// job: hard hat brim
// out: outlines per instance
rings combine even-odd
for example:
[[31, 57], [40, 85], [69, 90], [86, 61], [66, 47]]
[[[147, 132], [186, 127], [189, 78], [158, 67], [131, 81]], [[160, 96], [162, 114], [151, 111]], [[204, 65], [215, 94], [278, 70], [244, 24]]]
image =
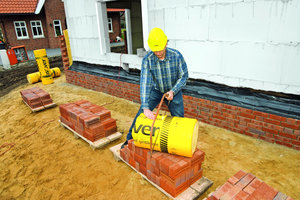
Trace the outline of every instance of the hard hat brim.
[[154, 52], [157, 51], [162, 51], [165, 47], [167, 43], [167, 37], [165, 37], [161, 44], [156, 44], [158, 45], [154, 44], [150, 44], [149, 40], [148, 43], [150, 49], [152, 49], [150, 50]]

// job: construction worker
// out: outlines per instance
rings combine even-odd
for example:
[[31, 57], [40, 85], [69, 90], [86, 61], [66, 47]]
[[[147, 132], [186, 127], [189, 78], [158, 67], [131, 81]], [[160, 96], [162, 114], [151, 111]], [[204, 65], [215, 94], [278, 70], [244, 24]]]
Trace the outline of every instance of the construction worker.
[[121, 148], [128, 143], [128, 140], [132, 139], [132, 130], [135, 124], [137, 117], [143, 112], [146, 117], [153, 120], [155, 117], [152, 111], [159, 103], [164, 94], [167, 94], [165, 101], [172, 116], [184, 117], [184, 109], [182, 93], [181, 89], [185, 86], [188, 78], [188, 72], [186, 63], [181, 53], [177, 50], [167, 47], [167, 37], [163, 31], [159, 28], [154, 28], [149, 32], [148, 43], [151, 50], [143, 59], [141, 68], [140, 81], [140, 90], [141, 106], [136, 116], [135, 117], [127, 135], [127, 139]]

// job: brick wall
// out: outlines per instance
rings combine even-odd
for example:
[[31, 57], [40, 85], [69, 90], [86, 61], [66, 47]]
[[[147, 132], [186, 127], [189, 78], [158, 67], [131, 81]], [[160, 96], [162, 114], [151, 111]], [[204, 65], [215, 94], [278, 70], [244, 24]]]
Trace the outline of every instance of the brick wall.
[[[194, 97], [186, 95], [184, 95], [185, 117], [197, 118], [199, 120], [208, 124], [223, 128], [249, 136], [261, 139], [272, 143], [276, 143], [282, 145], [299, 150], [300, 150], [300, 120], [271, 114], [235, 106]], [[121, 98], [140, 103], [139, 90], [139, 85], [92, 75], [69, 70], [65, 70], [67, 82], [76, 85], [97, 91], [102, 92]], [[162, 108], [166, 110], [166, 105]]]
[[120, 19], [119, 12], [108, 12], [108, 18], [112, 18], [113, 32], [110, 32], [109, 35], [110, 40], [113, 41], [115, 40], [117, 36], [120, 36], [121, 38], [121, 30]]
[[[9, 15], [5, 16], [5, 15], [1, 16], [1, 21], [0, 26], [3, 32], [5, 40], [8, 42], [11, 47], [21, 45], [25, 45], [26, 50], [32, 50], [44, 48], [60, 48], [59, 38], [55, 36], [53, 25], [53, 20], [57, 20], [57, 19], [61, 20], [62, 30], [66, 29], [64, 7], [64, 3], [60, 0], [46, 0], [44, 6], [39, 15], [32, 14], [34, 15]], [[27, 32], [29, 37], [28, 39], [17, 39], [17, 38], [14, 26], [14, 21], [26, 21]], [[30, 21], [32, 20], [39, 20], [42, 22], [42, 26], [44, 35], [44, 38], [33, 38]], [[51, 22], [52, 28], [50, 25]]]
[[44, 30], [48, 32], [49, 46], [49, 48], [59, 48], [60, 46], [59, 38], [55, 36], [53, 21], [54, 20], [60, 20], [61, 24], [62, 31], [66, 29], [67, 29], [66, 24], [66, 20], [64, 7], [64, 3], [60, 0], [47, 0], [48, 1], [45, 1], [44, 9], [45, 7], [46, 26], [46, 30]]
[[[2, 16], [1, 19], [3, 22], [3, 26], [2, 31], [5, 29], [6, 36], [5, 34], [4, 37], [10, 46], [12, 47], [14, 46], [25, 45], [26, 49], [27, 50], [31, 50], [43, 48], [47, 48], [49, 47], [49, 43], [47, 38], [48, 36], [45, 26], [46, 26], [45, 18], [43, 14], [42, 12], [41, 14], [37, 15], [30, 15], [10, 16]], [[17, 38], [14, 25], [14, 21], [25, 21], [29, 38], [27, 39], [17, 39]], [[33, 38], [30, 22], [32, 20], [41, 20], [43, 29], [43, 32], [45, 37], [43, 38]]]

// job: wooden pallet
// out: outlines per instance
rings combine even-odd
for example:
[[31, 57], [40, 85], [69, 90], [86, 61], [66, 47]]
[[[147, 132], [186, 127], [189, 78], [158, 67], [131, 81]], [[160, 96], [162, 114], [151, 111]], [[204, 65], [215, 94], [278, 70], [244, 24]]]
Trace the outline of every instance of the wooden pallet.
[[199, 198], [211, 185], [212, 187], [213, 182], [207, 178], [203, 176], [202, 178], [197, 181], [175, 198], [173, 197], [168, 193], [160, 187], [151, 181], [143, 174], [138, 171], [128, 163], [120, 157], [120, 148], [122, 144], [123, 143], [121, 143], [110, 148], [110, 150], [113, 154], [116, 161], [120, 161], [120, 160], [127, 164], [130, 167], [139, 174], [145, 179], [162, 192], [167, 196], [172, 199], [177, 200], [193, 200]]
[[64, 127], [68, 129], [72, 132], [73, 132], [74, 136], [76, 139], [80, 138], [87, 142], [91, 147], [94, 151], [97, 148], [101, 148], [115, 140], [122, 137], [122, 134], [119, 132], [117, 132], [113, 134], [98, 140], [94, 142], [91, 141], [81, 135], [67, 125], [62, 122], [59, 120], [58, 120], [60, 124]]
[[24, 104], [28, 107], [29, 107], [32, 112], [36, 112], [49, 108], [56, 106], [56, 104], [55, 103], [47, 104], [47, 105], [36, 108], [32, 108], [23, 100], [22, 100]]

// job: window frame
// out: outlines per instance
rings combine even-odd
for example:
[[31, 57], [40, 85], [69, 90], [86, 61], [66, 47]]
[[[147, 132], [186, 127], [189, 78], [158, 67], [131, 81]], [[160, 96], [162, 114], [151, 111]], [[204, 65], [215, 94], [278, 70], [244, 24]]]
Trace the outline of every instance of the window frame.
[[[26, 21], [15, 21], [14, 22], [13, 21], [14, 25], [16, 36], [18, 40], [25, 39], [29, 39], [29, 35], [28, 33]], [[18, 28], [22, 30], [21, 31], [22, 36], [20, 37], [19, 38], [17, 30]], [[25, 28], [27, 36], [23, 36], [22, 28]], [[21, 25], [22, 22], [26, 25], [24, 27], [22, 26]], [[19, 25], [17, 28], [16, 23], [19, 23]]]
[[58, 26], [57, 24], [56, 26], [54, 22], [57, 21], [59, 22], [59, 28], [60, 28], [61, 35], [63, 35], [62, 27], [61, 24], [61, 20], [58, 19], [54, 20], [53, 19], [53, 25], [55, 37], [57, 37], [61, 36], [56, 34], [56, 30], [55, 27]]
[[[113, 23], [111, 22], [113, 22], [112, 18], [107, 18], [108, 20], [108, 31], [109, 33], [113, 33]], [[111, 25], [111, 30], [109, 29], [109, 25]]]
[[[43, 28], [41, 20], [31, 20], [30, 22], [32, 33], [33, 38], [44, 38], [45, 37], [43, 32]], [[33, 27], [32, 22], [36, 22], [34, 23], [39, 22], [40, 22], [40, 25], [39, 25], [41, 29], [42, 35], [39, 35], [35, 36], [33, 30], [34, 27], [36, 27], [34, 28], [38, 28], [38, 25], [33, 25], [35, 26]]]

